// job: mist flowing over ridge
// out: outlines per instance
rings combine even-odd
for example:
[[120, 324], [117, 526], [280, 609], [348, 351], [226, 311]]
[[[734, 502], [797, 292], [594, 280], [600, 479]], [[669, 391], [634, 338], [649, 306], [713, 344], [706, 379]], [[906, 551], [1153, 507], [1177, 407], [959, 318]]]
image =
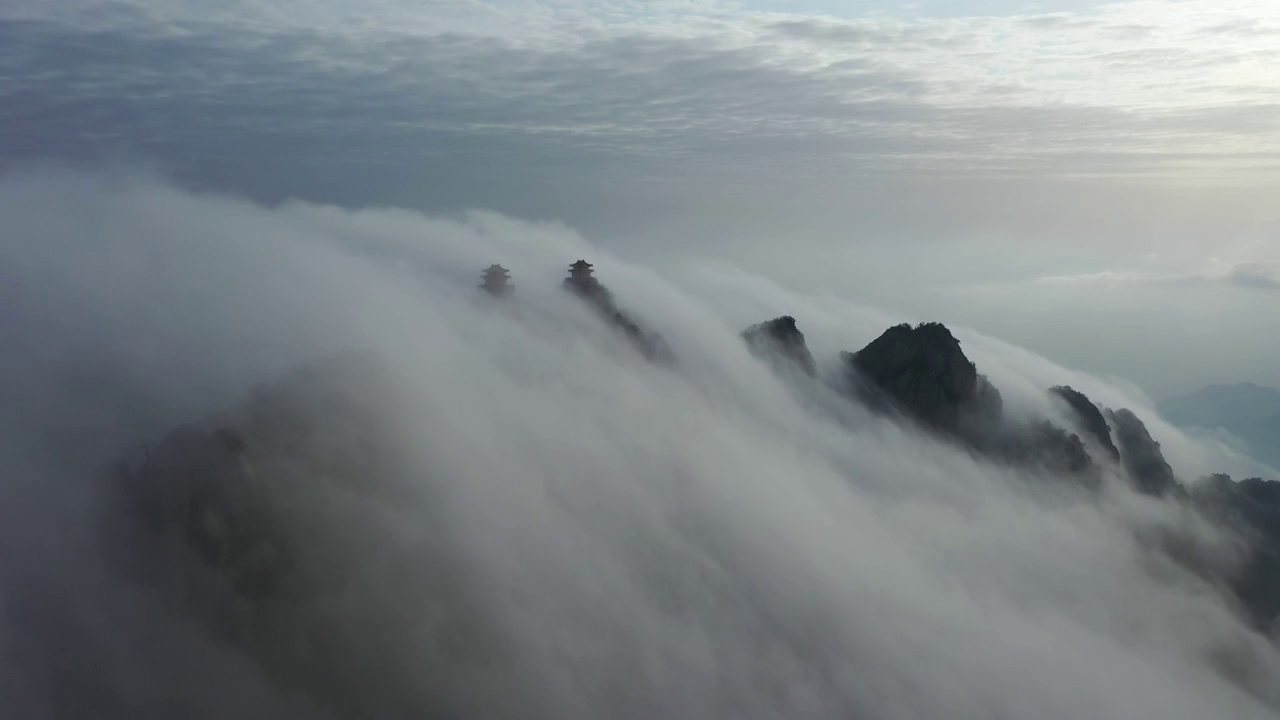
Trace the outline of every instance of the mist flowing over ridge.
[[[667, 279], [603, 253], [569, 229], [478, 212], [448, 220], [395, 209], [348, 211], [294, 202], [268, 209], [232, 198], [185, 193], [153, 178], [45, 171], [0, 178], [0, 286], [5, 309], [2, 425], [0, 678], [0, 703], [26, 717], [244, 717], [815, 717], [911, 718], [1274, 717], [1280, 707], [1280, 650], [1233, 602], [1225, 580], [1245, 559], [1245, 541], [1176, 498], [1163, 484], [1223, 471], [1243, 477], [1269, 469], [1168, 426], [1134, 387], [1078, 373], [967, 329], [909, 325], [881, 311], [796, 295], [735, 270], [706, 265]], [[609, 288], [607, 308], [560, 286], [569, 263], [587, 256]], [[1079, 449], [1092, 459], [1088, 482], [1058, 482], [1049, 466]], [[497, 262], [510, 271], [515, 290], [496, 299], [475, 288], [481, 269]], [[980, 435], [939, 397], [1001, 420]], [[930, 362], [941, 347], [944, 384], [912, 373]], [[1087, 413], [1065, 386], [1114, 414]], [[875, 388], [841, 386], [851, 367]], [[1013, 454], [1029, 437], [1054, 452]], [[115, 485], [119, 460], [136, 486]]]

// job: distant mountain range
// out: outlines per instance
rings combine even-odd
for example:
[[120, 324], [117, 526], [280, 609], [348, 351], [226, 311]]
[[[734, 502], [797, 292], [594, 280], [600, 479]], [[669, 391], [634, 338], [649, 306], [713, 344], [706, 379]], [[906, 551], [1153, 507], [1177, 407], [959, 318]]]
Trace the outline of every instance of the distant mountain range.
[[1239, 439], [1243, 451], [1257, 460], [1272, 466], [1280, 466], [1280, 389], [1249, 383], [1228, 385], [1211, 385], [1186, 395], [1168, 398], [1157, 404], [1158, 411], [1169, 421], [1182, 428], [1222, 429]]

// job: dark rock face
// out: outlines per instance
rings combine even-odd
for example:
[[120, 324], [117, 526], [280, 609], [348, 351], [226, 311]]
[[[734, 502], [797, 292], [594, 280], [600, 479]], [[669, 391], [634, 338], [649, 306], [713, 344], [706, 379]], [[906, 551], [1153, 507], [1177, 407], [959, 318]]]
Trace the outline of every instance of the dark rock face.
[[1109, 412], [1109, 417], [1114, 426], [1124, 468], [1139, 491], [1150, 495], [1163, 496], [1178, 486], [1171, 467], [1164, 458], [1159, 443], [1152, 438], [1144, 424], [1134, 413], [1127, 409]]
[[816, 372], [816, 365], [812, 355], [807, 347], [803, 333], [799, 330], [793, 317], [784, 316], [766, 322], [757, 324], [742, 332], [742, 336], [753, 354], [772, 363], [777, 367], [785, 367], [789, 365], [812, 377]]
[[611, 292], [595, 277], [587, 272], [578, 272], [563, 280], [562, 287], [589, 302], [603, 308], [616, 310]]
[[1101, 409], [1082, 393], [1068, 386], [1058, 386], [1051, 389], [1051, 393], [1065, 401], [1074, 412], [1080, 423], [1082, 429], [1089, 433], [1107, 453], [1113, 462], [1120, 462], [1120, 452], [1113, 442], [1111, 435], [1111, 429], [1102, 413]]
[[861, 380], [870, 384], [890, 398], [909, 415], [929, 426], [955, 434], [964, 434], [968, 425], [999, 420], [1003, 403], [998, 392], [965, 356], [958, 342], [946, 327], [938, 323], [926, 323], [915, 327], [904, 324], [891, 328], [859, 352], [843, 356]]
[[604, 320], [623, 333], [648, 360], [660, 362], [672, 362], [675, 357], [662, 335], [644, 329], [621, 311], [617, 306], [610, 291], [592, 275], [584, 273], [576, 273], [563, 281], [562, 287], [589, 304]]
[[1246, 552], [1243, 562], [1229, 573], [1226, 581], [1251, 621], [1265, 630], [1273, 630], [1280, 615], [1280, 483], [1253, 478], [1235, 482], [1228, 475], [1216, 474], [1191, 485], [1189, 495], [1191, 502], [1206, 515], [1238, 533], [1244, 542]]
[[907, 324], [892, 328], [857, 354], [845, 353], [845, 359], [855, 371], [855, 391], [874, 406], [883, 399], [928, 427], [938, 430], [991, 460], [1072, 479], [1076, 484], [1092, 490], [1101, 487], [1101, 473], [1080, 437], [1046, 421], [1020, 423], [1004, 418], [1002, 397], [962, 351], [956, 338], [942, 324], [928, 323], [913, 328]]
[[[122, 465], [116, 478], [124, 485], [123, 505], [108, 513], [109, 537], [120, 538], [121, 526], [132, 529], [117, 562], [134, 580], [159, 589], [175, 612], [199, 622], [211, 633], [251, 656], [283, 691], [300, 693], [346, 717], [486, 716], [493, 713], [469, 705], [485, 693], [451, 686], [472, 671], [482, 676], [502, 665], [496, 635], [479, 610], [439, 512], [412, 459], [411, 443], [396, 432], [396, 383], [378, 363], [362, 356], [324, 362], [295, 371], [277, 383], [258, 387], [243, 405], [167, 434], [135, 469]], [[412, 541], [389, 530], [398, 522], [418, 528]]]
[[1031, 430], [1025, 437], [1024, 462], [1036, 464], [1052, 471], [1089, 478], [1089, 485], [1095, 487], [1099, 484], [1101, 479], [1097, 467], [1079, 436], [1061, 429], [1046, 421], [1033, 423]]
[[646, 359], [656, 362], [669, 363], [674, 361], [674, 355], [664, 338], [658, 333], [646, 330], [619, 311], [615, 311], [611, 316], [607, 316], [614, 326], [621, 330]]

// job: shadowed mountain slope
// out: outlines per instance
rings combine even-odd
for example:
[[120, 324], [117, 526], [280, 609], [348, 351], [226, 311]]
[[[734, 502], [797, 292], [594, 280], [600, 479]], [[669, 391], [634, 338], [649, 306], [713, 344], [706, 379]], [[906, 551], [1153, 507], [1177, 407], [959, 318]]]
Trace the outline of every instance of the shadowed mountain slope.
[[1077, 417], [1082, 427], [1104, 450], [1113, 462], [1120, 462], [1120, 452], [1114, 443], [1111, 436], [1111, 429], [1106, 420], [1101, 409], [1086, 396], [1082, 393], [1068, 386], [1056, 386], [1049, 391], [1064, 400]]
[[776, 367], [789, 365], [812, 377], [816, 372], [816, 365], [813, 357], [806, 344], [804, 334], [798, 329], [795, 319], [790, 316], [784, 316], [752, 326], [744, 331], [742, 335], [752, 353], [773, 363]]

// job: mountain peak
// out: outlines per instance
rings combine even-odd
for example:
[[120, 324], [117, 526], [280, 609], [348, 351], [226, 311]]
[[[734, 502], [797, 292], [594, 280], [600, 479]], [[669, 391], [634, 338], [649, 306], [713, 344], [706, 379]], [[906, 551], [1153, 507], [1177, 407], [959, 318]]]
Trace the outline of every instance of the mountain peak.
[[753, 354], [775, 363], [780, 360], [790, 363], [807, 375], [812, 376], [816, 374], [816, 363], [806, 344], [804, 335], [798, 328], [793, 316], [782, 316], [771, 320], [754, 325], [745, 330], [741, 334]]
[[1173, 471], [1164, 457], [1158, 442], [1153, 439], [1142, 420], [1130, 410], [1123, 408], [1115, 411], [1108, 411], [1108, 415], [1114, 426], [1125, 469], [1139, 490], [1150, 495], [1162, 496], [1177, 486]]
[[1102, 410], [1084, 394], [1068, 386], [1055, 386], [1049, 391], [1057, 397], [1065, 401], [1082, 425], [1082, 429], [1086, 430], [1110, 456], [1113, 462], [1119, 462], [1121, 458], [1120, 452], [1114, 443], [1111, 436], [1111, 429], [1103, 415]]
[[999, 417], [1003, 402], [998, 391], [976, 370], [976, 366], [965, 356], [958, 341], [943, 324], [932, 322], [914, 326], [904, 324], [892, 327], [857, 353], [845, 353], [846, 360], [858, 375], [882, 391], [911, 415], [925, 424], [954, 432], [959, 431], [963, 418], [980, 416]]
[[581, 259], [570, 266], [569, 275], [562, 281], [562, 287], [587, 303], [607, 322], [623, 333], [640, 352], [649, 360], [663, 362], [672, 362], [674, 357], [664, 338], [657, 333], [646, 330], [617, 307], [611, 292], [594, 275], [593, 265]]

